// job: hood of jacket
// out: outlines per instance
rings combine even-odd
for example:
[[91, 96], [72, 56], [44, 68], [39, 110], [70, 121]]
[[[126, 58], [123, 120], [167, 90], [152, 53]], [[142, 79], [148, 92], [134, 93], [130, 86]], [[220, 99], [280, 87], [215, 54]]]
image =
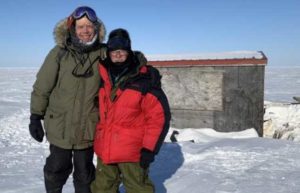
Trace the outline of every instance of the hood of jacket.
[[[67, 24], [67, 18], [65, 18], [57, 23], [54, 29], [54, 33], [53, 31], [55, 42], [58, 46], [63, 48], [64, 47], [66, 46], [66, 42], [70, 35], [69, 30]], [[106, 31], [105, 27], [103, 23], [99, 18], [98, 20], [99, 25], [98, 34], [98, 39], [99, 43], [101, 43], [103, 42], [105, 37]]]

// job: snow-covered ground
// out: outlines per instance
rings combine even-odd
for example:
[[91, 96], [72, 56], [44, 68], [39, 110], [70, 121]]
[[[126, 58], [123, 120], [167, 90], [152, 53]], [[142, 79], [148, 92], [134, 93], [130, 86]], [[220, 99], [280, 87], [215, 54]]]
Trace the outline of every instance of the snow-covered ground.
[[[265, 99], [272, 102], [266, 102], [265, 126], [266, 130], [266, 138], [260, 138], [254, 130], [246, 128], [243, 132], [220, 133], [208, 128], [179, 130], [175, 128], [171, 128], [166, 141], [152, 166], [150, 174], [157, 188], [157, 193], [254, 193], [263, 193], [267, 192], [276, 193], [298, 193], [300, 189], [300, 153], [300, 134], [300, 105], [287, 103], [292, 101], [292, 96], [299, 96], [300, 84], [296, 74], [300, 75], [300, 68], [289, 70], [290, 76], [286, 76], [289, 86], [284, 86], [285, 78], [281, 77], [282, 82], [278, 82], [273, 73], [286, 74], [277, 70], [271, 72], [266, 69], [266, 92]], [[31, 89], [37, 69], [24, 69], [0, 68], [0, 189], [0, 193], [40, 193], [44, 192], [42, 167], [48, 154], [48, 142], [39, 143], [30, 138], [28, 130], [29, 102]], [[72, 177], [70, 177], [64, 189], [64, 193], [70, 193], [74, 192], [72, 185]], [[176, 137], [177, 143], [170, 142], [170, 136], [175, 129], [178, 133]], [[284, 138], [289, 140], [272, 139], [273, 136]], [[288, 79], [292, 76], [293, 80]], [[273, 101], [282, 101], [277, 103]]]
[[265, 109], [266, 107], [264, 118], [265, 122], [264, 123], [264, 136], [273, 138], [284, 139], [300, 142], [300, 104], [277, 103], [272, 102], [265, 102]]
[[286, 66], [280, 67], [266, 66], [265, 71], [265, 98], [267, 101], [282, 102], [293, 102], [292, 96], [300, 96], [300, 63], [298, 66], [290, 67], [284, 67]]

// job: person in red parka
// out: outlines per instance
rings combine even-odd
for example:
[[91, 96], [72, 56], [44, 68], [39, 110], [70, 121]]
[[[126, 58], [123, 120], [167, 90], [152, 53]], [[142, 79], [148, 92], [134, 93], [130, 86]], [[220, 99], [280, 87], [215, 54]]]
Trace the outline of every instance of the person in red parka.
[[156, 68], [148, 65], [142, 65], [131, 50], [131, 41], [128, 32], [123, 29], [115, 29], [109, 35], [109, 39], [107, 43], [107, 50], [108, 57], [99, 63], [99, 70], [101, 81], [99, 92], [99, 102], [100, 120], [97, 125], [94, 144], [94, 150], [98, 158], [97, 163], [96, 178], [91, 187], [93, 193], [108, 192], [117, 192], [121, 181], [125, 187], [126, 192], [133, 192], [154, 193], [154, 186], [148, 175], [150, 162], [152, 163], [162, 144], [168, 131], [171, 116], [167, 98], [161, 87], [161, 76]]

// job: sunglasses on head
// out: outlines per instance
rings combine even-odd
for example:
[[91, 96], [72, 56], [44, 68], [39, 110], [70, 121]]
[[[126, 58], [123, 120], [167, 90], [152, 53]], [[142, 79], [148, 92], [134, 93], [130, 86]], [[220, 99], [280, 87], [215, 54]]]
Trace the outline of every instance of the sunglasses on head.
[[84, 16], [86, 15], [91, 22], [93, 22], [97, 21], [97, 16], [95, 12], [92, 8], [85, 6], [81, 6], [83, 7], [79, 7], [72, 13], [72, 17], [75, 19], [79, 19]]

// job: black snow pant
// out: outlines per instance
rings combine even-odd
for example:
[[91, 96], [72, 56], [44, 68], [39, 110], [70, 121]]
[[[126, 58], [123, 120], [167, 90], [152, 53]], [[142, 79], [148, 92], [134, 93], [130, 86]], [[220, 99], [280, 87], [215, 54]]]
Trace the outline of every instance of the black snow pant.
[[[73, 181], [74, 186], [75, 190], [75, 193], [91, 193], [90, 186], [91, 182], [95, 179], [95, 167], [93, 163], [93, 157], [94, 153], [93, 148], [90, 148], [81, 150], [63, 149], [56, 146], [50, 144], [50, 155], [47, 157], [45, 166], [44, 167], [44, 176], [46, 192], [49, 193], [62, 193], [62, 189], [73, 169], [74, 164]], [[71, 161], [73, 157], [73, 162]]]

